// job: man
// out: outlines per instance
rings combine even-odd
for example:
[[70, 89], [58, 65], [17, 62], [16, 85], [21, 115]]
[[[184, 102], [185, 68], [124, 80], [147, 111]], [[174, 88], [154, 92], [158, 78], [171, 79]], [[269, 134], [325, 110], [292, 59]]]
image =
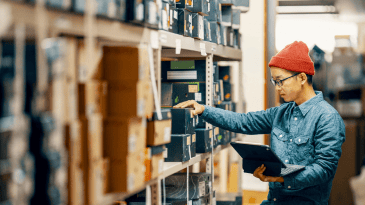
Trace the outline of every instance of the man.
[[345, 127], [342, 119], [336, 110], [325, 101], [322, 93], [313, 90], [311, 79], [314, 74], [314, 66], [308, 54], [309, 50], [305, 43], [296, 41], [288, 45], [284, 49], [271, 59], [269, 66], [271, 70], [272, 82], [283, 99], [287, 102], [278, 107], [274, 107], [263, 111], [245, 113], [236, 113], [198, 104], [194, 101], [187, 101], [179, 104], [174, 108], [194, 107], [194, 115], [199, 115], [208, 122], [214, 125], [230, 131], [246, 134], [271, 134], [271, 147], [281, 160], [288, 164], [306, 165], [305, 169], [283, 177], [264, 176], [265, 166], [261, 166], [256, 169], [254, 176], [265, 182], [269, 182], [269, 190], [268, 199], [261, 204], [305, 205], [309, 204], [322, 205], [328, 204], [332, 183], [342, 151], [341, 147], [345, 139]]

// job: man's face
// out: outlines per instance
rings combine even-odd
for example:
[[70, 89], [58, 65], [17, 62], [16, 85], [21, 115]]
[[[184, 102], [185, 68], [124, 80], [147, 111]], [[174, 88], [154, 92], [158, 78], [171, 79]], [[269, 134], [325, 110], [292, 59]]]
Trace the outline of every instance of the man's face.
[[[281, 87], [277, 85], [276, 84], [275, 88], [278, 92], [285, 102], [295, 101], [298, 97], [301, 91], [302, 86], [300, 80], [296, 77], [298, 76], [294, 76], [282, 82], [282, 86]], [[271, 77], [275, 80], [277, 81], [282, 80], [289, 77], [293, 75], [293, 73], [284, 69], [283, 69], [276, 67], [271, 67]]]

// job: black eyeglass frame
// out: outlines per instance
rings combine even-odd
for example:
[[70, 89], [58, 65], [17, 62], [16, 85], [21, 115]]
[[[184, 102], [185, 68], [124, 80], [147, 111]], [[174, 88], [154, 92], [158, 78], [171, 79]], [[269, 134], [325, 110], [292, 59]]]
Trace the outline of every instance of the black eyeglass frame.
[[284, 81], [300, 74], [301, 73], [297, 73], [293, 75], [284, 79], [280, 80], [273, 80], [273, 78], [270, 79], [271, 82], [274, 86], [279, 85], [277, 86], [282, 87], [283, 83], [283, 81]]

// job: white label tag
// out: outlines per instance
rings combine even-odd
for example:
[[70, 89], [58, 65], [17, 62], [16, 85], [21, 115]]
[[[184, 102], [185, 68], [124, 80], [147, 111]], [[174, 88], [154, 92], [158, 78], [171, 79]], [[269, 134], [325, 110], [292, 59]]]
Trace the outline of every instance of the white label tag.
[[207, 55], [206, 52], [205, 43], [200, 43], [200, 45], [201, 55], [206, 56]]
[[158, 163], [158, 172], [160, 175], [163, 171], [164, 163], [164, 159], [160, 159]]
[[162, 12], [162, 22], [163, 22], [162, 26], [164, 30], [168, 30], [168, 18], [167, 13], [164, 9]]
[[150, 37], [151, 43], [151, 47], [154, 49], [158, 49], [159, 47], [159, 43], [158, 38], [159, 40], [158, 32], [151, 30]]
[[197, 114], [196, 117], [196, 123], [199, 124], [199, 118]]
[[195, 101], [200, 102], [198, 101], [202, 101], [202, 97], [201, 93], [195, 93]]
[[201, 181], [200, 183], [199, 181], [199, 189], [200, 195], [199, 196], [201, 197], [206, 195], [205, 190], [205, 181]]
[[197, 79], [197, 71], [167, 71], [167, 79], [170, 80], [184, 80], [186, 79], [193, 80]]
[[134, 175], [132, 174], [128, 176], [127, 183], [127, 187], [128, 191], [132, 191], [134, 188], [135, 181], [134, 183], [135, 179], [134, 181]]
[[189, 200], [188, 203], [188, 205], [192, 205], [192, 200]]
[[144, 116], [145, 110], [145, 103], [144, 99], [139, 99], [137, 103], [137, 116], [141, 117]]
[[210, 12], [210, 3], [208, 3], [208, 12]]
[[164, 158], [167, 158], [168, 156], [168, 148], [165, 148], [164, 153], [163, 151]]
[[178, 17], [178, 14], [176, 10], [174, 10], [174, 17], [177, 21]]
[[189, 159], [191, 159], [191, 146], [189, 144]]
[[130, 152], [134, 152], [136, 150], [136, 146], [137, 136], [135, 134], [131, 134], [130, 136], [129, 134], [128, 143], [128, 151]]
[[195, 118], [193, 118], [193, 127], [195, 127]]
[[181, 39], [176, 39], [176, 48], [175, 52], [176, 54], [180, 54], [181, 52]]
[[170, 142], [171, 140], [171, 127], [165, 127], [164, 130], [164, 141], [166, 142]]

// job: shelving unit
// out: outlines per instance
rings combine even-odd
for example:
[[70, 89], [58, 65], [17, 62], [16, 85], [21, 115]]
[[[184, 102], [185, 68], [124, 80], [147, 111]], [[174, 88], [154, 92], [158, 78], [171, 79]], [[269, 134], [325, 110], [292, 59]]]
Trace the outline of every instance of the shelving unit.
[[[47, 67], [46, 60], [43, 52], [41, 43], [45, 38], [62, 36], [81, 37], [85, 37], [85, 46], [88, 53], [89, 62], [88, 68], [93, 67], [91, 56], [93, 56], [93, 47], [96, 42], [107, 45], [116, 45], [120, 46], [146, 44], [151, 46], [153, 50], [155, 78], [158, 92], [158, 96], [161, 96], [161, 58], [181, 60], [187, 59], [196, 60], [207, 60], [207, 86], [213, 87], [212, 77], [213, 73], [212, 67], [213, 61], [242, 61], [242, 51], [238, 49], [188, 37], [183, 36], [160, 30], [156, 30], [114, 20], [102, 18], [97, 18], [91, 13], [87, 11], [85, 15], [78, 14], [54, 9], [46, 8], [43, 0], [38, 0], [36, 4], [32, 4], [5, 0], [0, 2], [0, 8], [8, 10], [11, 16], [3, 21], [8, 21], [13, 25], [23, 25], [25, 29], [25, 38], [36, 40], [38, 51], [37, 50], [38, 71], [44, 71]], [[231, 146], [229, 145], [220, 145], [212, 152], [200, 154], [186, 162], [165, 162], [163, 173], [156, 179], [149, 181], [142, 187], [132, 192], [126, 193], [119, 193], [105, 194], [100, 200], [100, 204], [112, 204], [116, 201], [122, 201], [131, 196], [153, 185], [152, 189], [160, 188], [160, 180], [204, 160], [207, 160], [206, 169], [206, 173], [213, 173], [213, 155]], [[15, 29], [11, 28], [2, 36], [0, 36], [1, 39], [14, 39], [15, 33]], [[43, 75], [38, 81], [40, 84], [37, 90], [41, 91], [48, 82], [40, 82], [47, 77]], [[208, 105], [212, 105], [213, 97], [207, 93], [206, 100]], [[37, 100], [37, 106], [41, 112], [44, 101], [44, 100]], [[162, 202], [152, 201], [151, 205], [158, 205]], [[44, 25], [38, 24], [44, 18]], [[237, 111], [243, 111], [239, 106]], [[207, 128], [212, 126], [207, 123]], [[240, 69], [240, 75], [242, 75], [242, 69]], [[239, 105], [244, 104], [239, 101]]]

